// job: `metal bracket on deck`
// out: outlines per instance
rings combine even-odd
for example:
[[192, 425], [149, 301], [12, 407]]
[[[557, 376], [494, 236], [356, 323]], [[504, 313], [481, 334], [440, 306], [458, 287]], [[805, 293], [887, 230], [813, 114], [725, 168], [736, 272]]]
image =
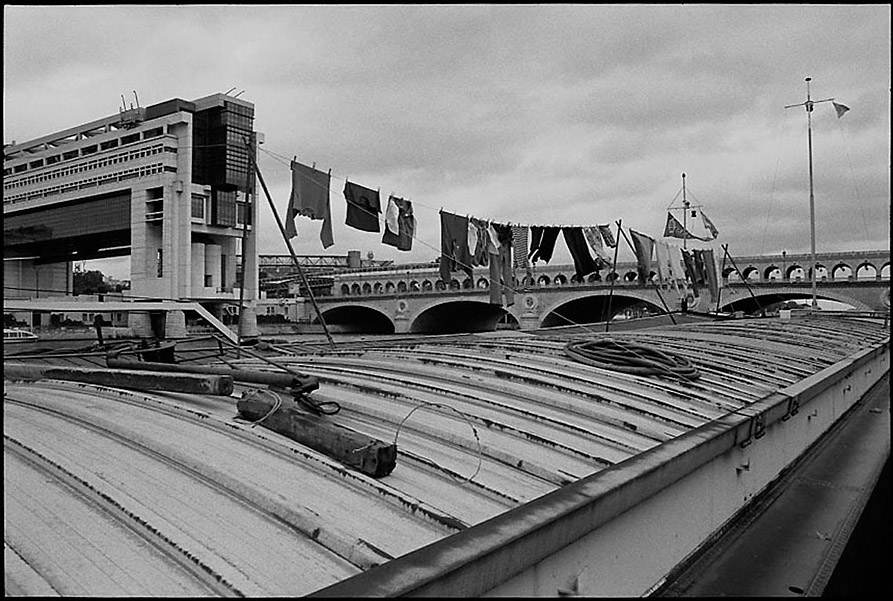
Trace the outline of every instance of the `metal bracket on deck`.
[[799, 411], [799, 397], [790, 397], [788, 401], [787, 410], [785, 414], [781, 419], [785, 421], [789, 420], [792, 416], [797, 414]]
[[760, 439], [765, 433], [765, 417], [761, 412], [751, 417], [749, 421], [749, 427], [747, 436], [739, 445], [740, 448], [745, 448], [755, 439]]

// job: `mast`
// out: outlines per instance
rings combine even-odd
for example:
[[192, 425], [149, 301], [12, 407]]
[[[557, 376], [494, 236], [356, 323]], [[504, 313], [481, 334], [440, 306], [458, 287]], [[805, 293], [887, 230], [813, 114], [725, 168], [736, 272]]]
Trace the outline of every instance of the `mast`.
[[[687, 226], [687, 219], [688, 211], [690, 204], [686, 197], [686, 191], [685, 180], [686, 176], [685, 173], [682, 173], [682, 182], [683, 204], [683, 229], [688, 233]], [[683, 235], [683, 248], [687, 250], [687, 237]]]
[[784, 108], [792, 108], [798, 106], [804, 106], [806, 110], [808, 121], [808, 154], [809, 188], [810, 224], [811, 240], [811, 278], [812, 306], [813, 310], [817, 309], [816, 282], [816, 273], [817, 269], [816, 250], [815, 211], [814, 186], [813, 175], [813, 160], [812, 139], [811, 114], [816, 103], [833, 101], [833, 98], [826, 99], [815, 101], [811, 100], [810, 89], [810, 85], [811, 77], [805, 78], [807, 89], [807, 98], [805, 102], [786, 106]]

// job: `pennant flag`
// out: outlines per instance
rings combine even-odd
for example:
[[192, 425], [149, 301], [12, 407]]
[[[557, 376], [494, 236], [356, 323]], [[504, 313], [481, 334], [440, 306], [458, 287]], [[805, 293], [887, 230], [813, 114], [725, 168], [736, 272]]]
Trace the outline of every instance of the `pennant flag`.
[[832, 101], [832, 105], [833, 105], [837, 113], [837, 117], [840, 118], [842, 117], [844, 113], [851, 109], [849, 107]]
[[716, 239], [718, 236], [718, 230], [712, 222], [706, 215], [702, 210], [701, 215], [704, 226], [711, 234], [713, 239]]
[[696, 239], [704, 241], [710, 240], [705, 238], [699, 237], [694, 235], [684, 228], [682, 224], [670, 213], [668, 211], [667, 221], [663, 237], [672, 237], [686, 239]]
[[609, 247], [613, 248], [617, 246], [617, 242], [611, 230], [609, 225], [597, 225], [598, 229], [600, 234], [601, 234], [605, 244]]

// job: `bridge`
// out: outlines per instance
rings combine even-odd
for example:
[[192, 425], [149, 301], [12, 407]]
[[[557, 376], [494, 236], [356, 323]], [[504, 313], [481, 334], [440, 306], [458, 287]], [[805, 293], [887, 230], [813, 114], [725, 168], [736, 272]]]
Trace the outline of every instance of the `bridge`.
[[[538, 266], [532, 276], [515, 282], [513, 304], [505, 307], [490, 303], [487, 271], [479, 268], [469, 278], [459, 273], [447, 287], [440, 279], [436, 267], [371, 269], [334, 275], [333, 295], [317, 299], [327, 325], [336, 331], [375, 333], [442, 333], [491, 331], [503, 326], [525, 330], [562, 325], [602, 322], [627, 317], [680, 311], [683, 296], [688, 296], [688, 310], [701, 313], [712, 311], [756, 314], [773, 304], [789, 300], [812, 298], [810, 254], [777, 255], [734, 257], [734, 264], [722, 264], [722, 285], [716, 298], [704, 289], [696, 296], [652, 281], [644, 286], [636, 281], [636, 265], [632, 262], [620, 263], [600, 280], [575, 281], [573, 265]], [[890, 311], [890, 250], [817, 253], [817, 298], [839, 302], [864, 311]]]

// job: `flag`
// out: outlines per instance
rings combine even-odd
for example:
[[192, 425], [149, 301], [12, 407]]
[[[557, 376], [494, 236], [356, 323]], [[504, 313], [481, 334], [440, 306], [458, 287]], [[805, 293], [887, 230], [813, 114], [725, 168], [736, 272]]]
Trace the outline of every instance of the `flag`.
[[609, 225], [597, 225], [598, 229], [603, 239], [605, 244], [609, 247], [613, 248], [617, 246], [617, 242], [614, 237]]
[[837, 113], [838, 118], [842, 117], [844, 113], [851, 109], [849, 107], [832, 101], [832, 105], [833, 105]]
[[701, 215], [704, 226], [711, 234], [713, 239], [716, 239], [718, 236], [718, 230], [712, 222], [706, 215], [702, 210]]
[[684, 228], [682, 224], [670, 213], [668, 212], [666, 225], [663, 237], [672, 237], [686, 239], [696, 239], [706, 241], [709, 239], [696, 236]]

